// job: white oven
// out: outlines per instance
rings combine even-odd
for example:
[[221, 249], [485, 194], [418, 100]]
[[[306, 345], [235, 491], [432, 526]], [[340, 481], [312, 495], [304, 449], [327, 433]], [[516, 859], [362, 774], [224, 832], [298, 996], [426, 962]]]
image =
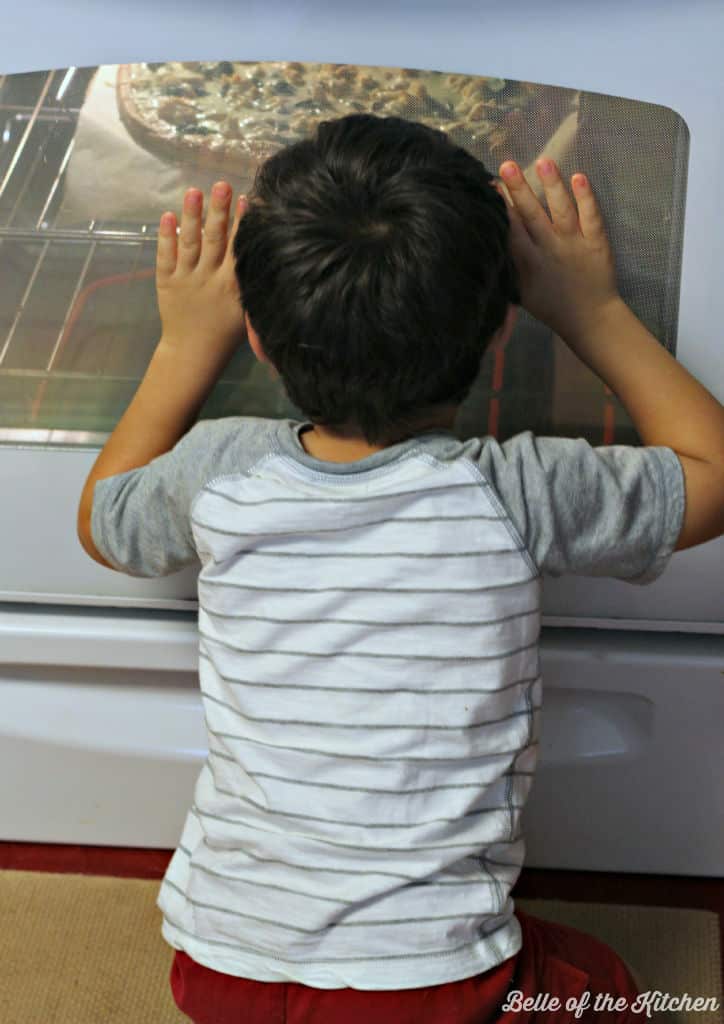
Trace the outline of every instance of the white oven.
[[[23, 782], [0, 792], [0, 839], [174, 847], [207, 748], [195, 672], [195, 569], [151, 581], [115, 574], [87, 558], [75, 536], [79, 492], [98, 451], [132, 397], [158, 337], [152, 277], [157, 219], [187, 185], [210, 182], [189, 157], [161, 157], [131, 135], [119, 104], [118, 65], [176, 61], [292, 61], [423, 70], [430, 100], [407, 113], [444, 127], [456, 116], [455, 76], [473, 76], [489, 101], [486, 121], [466, 122], [460, 139], [494, 171], [509, 156], [527, 167], [544, 151], [555, 156], [565, 176], [584, 170], [596, 188], [613, 241], [622, 295], [654, 334], [720, 401], [724, 400], [724, 244], [724, 195], [721, 191], [724, 11], [718, 3], [619, 2], [603, 6], [570, 2], [501, 4], [471, 0], [361, 4], [270, 0], [263, 4], [128, 2], [120, 7], [33, 0], [20, 9], [2, 0], [4, 32], [0, 47], [0, 482], [0, 771]], [[724, 862], [724, 757], [719, 736], [724, 708], [724, 538], [676, 554], [660, 580], [646, 587], [590, 578], [545, 579], [542, 647], [544, 696], [541, 758], [527, 813], [529, 865], [721, 876]], [[492, 434], [502, 440], [520, 431], [585, 437], [593, 444], [638, 444], [636, 432], [616, 397], [547, 330], [523, 313], [505, 351], [488, 354], [457, 423], [458, 435]], [[247, 350], [239, 350], [200, 415], [299, 416], [276, 384]]]

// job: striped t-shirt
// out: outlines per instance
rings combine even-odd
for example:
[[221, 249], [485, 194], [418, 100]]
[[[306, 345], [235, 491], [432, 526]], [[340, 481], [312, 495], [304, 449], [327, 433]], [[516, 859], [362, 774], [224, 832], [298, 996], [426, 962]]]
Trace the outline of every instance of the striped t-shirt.
[[684, 483], [680, 462], [669, 447], [590, 446], [584, 439], [538, 438], [527, 431], [501, 444], [489, 436], [461, 442], [450, 431], [428, 431], [352, 463], [324, 462], [306, 453], [299, 438], [304, 422], [237, 417], [200, 422], [170, 451], [144, 466], [95, 484], [91, 534], [100, 553], [119, 570], [137, 576], [161, 576], [199, 562], [199, 675], [209, 748], [176, 851], [157, 897], [165, 940], [211, 970], [268, 982], [295, 981], [312, 987], [393, 990], [448, 983], [487, 971], [518, 952], [522, 939], [510, 894], [525, 858], [519, 819], [536, 769], [542, 689], [538, 652], [542, 574], [606, 575], [646, 584], [663, 572], [684, 520]]

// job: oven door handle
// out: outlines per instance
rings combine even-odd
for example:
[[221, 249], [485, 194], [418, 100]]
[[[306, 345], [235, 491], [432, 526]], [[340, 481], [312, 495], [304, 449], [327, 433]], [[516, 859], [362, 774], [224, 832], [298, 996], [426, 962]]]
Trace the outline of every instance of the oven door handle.
[[163, 614], [156, 611], [132, 612], [125, 610], [102, 611], [97, 609], [40, 608], [28, 605], [22, 611], [0, 605], [0, 673], [3, 665], [35, 666], [40, 665], [174, 672], [196, 672], [198, 663], [198, 636], [196, 615], [192, 613]]

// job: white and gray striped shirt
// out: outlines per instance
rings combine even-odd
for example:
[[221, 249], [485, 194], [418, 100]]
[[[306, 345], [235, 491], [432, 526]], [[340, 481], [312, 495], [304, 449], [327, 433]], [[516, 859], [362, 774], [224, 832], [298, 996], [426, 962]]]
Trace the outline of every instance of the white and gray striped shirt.
[[208, 733], [208, 756], [196, 784], [194, 802], [158, 896], [166, 941], [213, 970], [264, 981], [294, 981], [317, 988], [404, 989], [456, 981], [488, 970], [517, 953], [522, 938], [509, 894], [524, 861], [520, 819], [536, 767], [542, 687], [538, 657], [541, 574], [571, 572], [648, 583], [663, 571], [682, 527], [684, 494], [681, 466], [670, 448], [592, 447], [583, 439], [536, 438], [529, 431], [501, 444], [489, 437], [460, 442], [450, 432], [430, 431], [352, 463], [325, 463], [305, 453], [298, 436], [303, 422], [237, 417], [198, 423], [174, 449], [140, 468], [96, 484], [91, 528], [97, 548], [119, 570], [138, 576], [164, 575], [199, 561], [199, 676]]

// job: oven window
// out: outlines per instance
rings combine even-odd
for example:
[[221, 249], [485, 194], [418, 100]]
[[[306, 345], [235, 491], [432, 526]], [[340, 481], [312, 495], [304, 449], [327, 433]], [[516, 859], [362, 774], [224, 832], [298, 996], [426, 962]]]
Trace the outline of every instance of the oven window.
[[[254, 138], [257, 153], [267, 153], [312, 131], [316, 122], [358, 110], [408, 117], [442, 129], [496, 174], [503, 159], [519, 161], [531, 185], [540, 189], [532, 164], [544, 152], [556, 159], [566, 180], [576, 171], [587, 173], [596, 188], [616, 257], [619, 286], [625, 300], [661, 343], [675, 355], [689, 136], [684, 120], [670, 108], [628, 99], [525, 82], [412, 69], [285, 63], [190, 62], [73, 68], [0, 77], [0, 443], [101, 447], [131, 400], [160, 336], [154, 286], [155, 237], [161, 212], [180, 209], [183, 190], [192, 185], [207, 189], [222, 176], [238, 191], [251, 188], [255, 163], [244, 154], [244, 139]], [[489, 434], [501, 441], [525, 429], [541, 435], [584, 436], [593, 444], [640, 444], [635, 429], [613, 393], [550, 330], [521, 310], [512, 338], [502, 350], [485, 354], [474, 387], [459, 412], [456, 430], [460, 439]], [[201, 419], [237, 415], [303, 418], [272, 374], [244, 344], [235, 355], [201, 411]]]

